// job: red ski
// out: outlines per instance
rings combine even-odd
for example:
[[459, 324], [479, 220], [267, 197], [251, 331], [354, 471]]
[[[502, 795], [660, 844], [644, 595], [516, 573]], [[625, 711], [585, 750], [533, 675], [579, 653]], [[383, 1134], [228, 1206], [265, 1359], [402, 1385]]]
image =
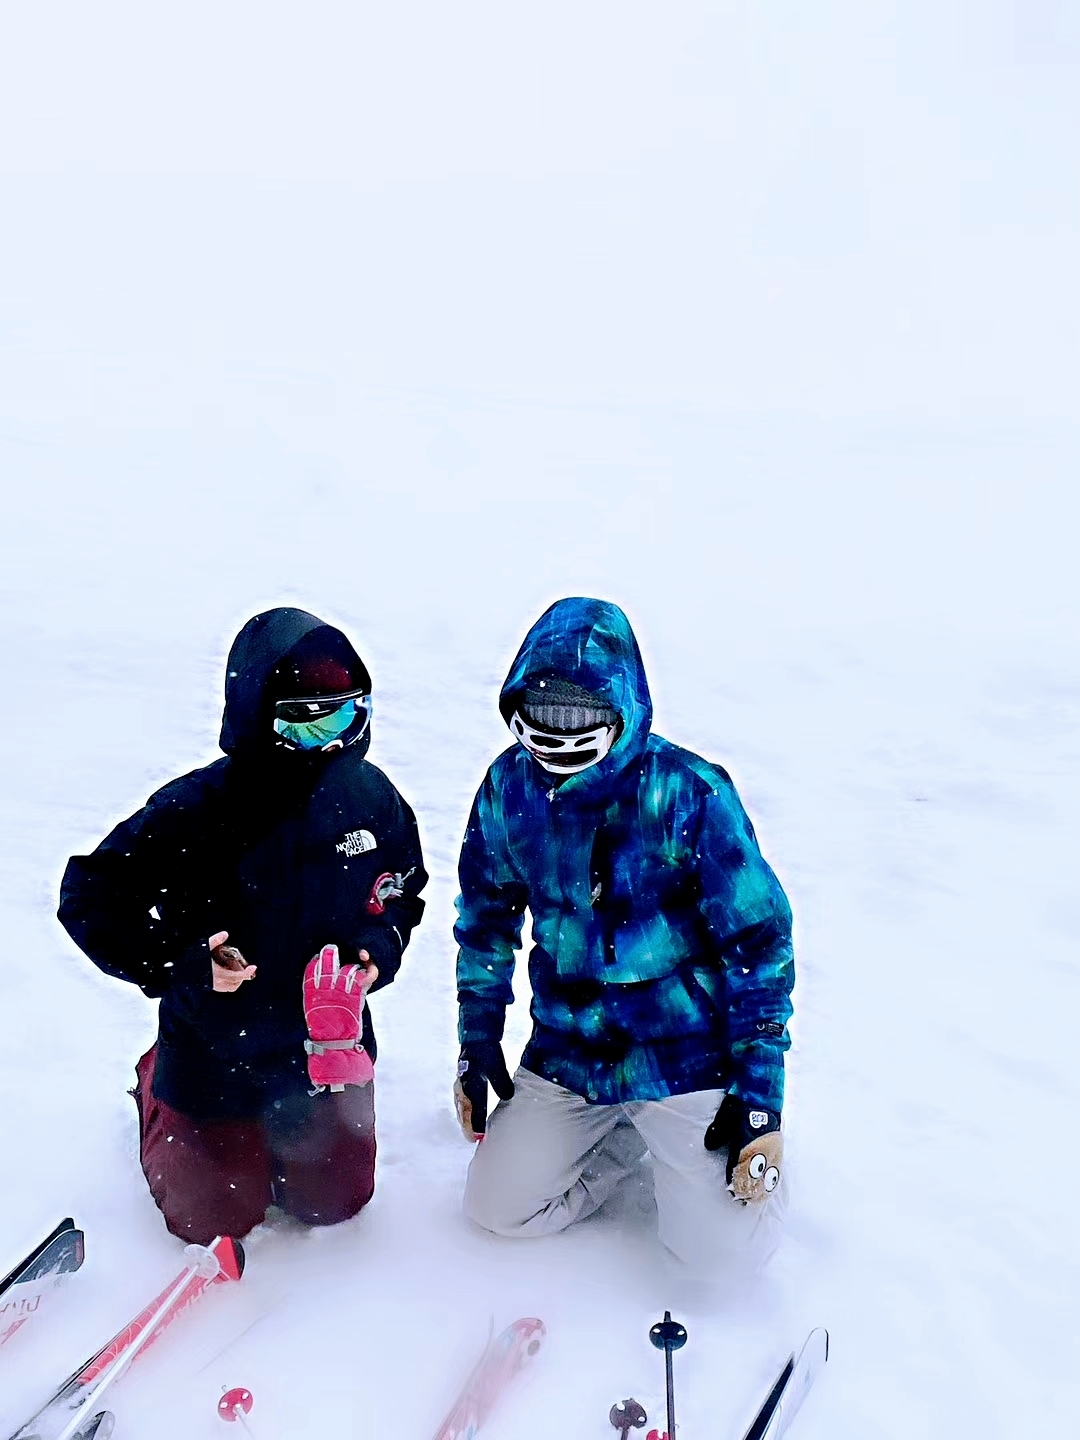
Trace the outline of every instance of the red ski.
[[515, 1322], [489, 1343], [451, 1411], [436, 1433], [434, 1440], [473, 1440], [489, 1416], [494, 1406], [511, 1382], [539, 1349], [546, 1333], [545, 1325], [539, 1319], [527, 1318]]
[[54, 1397], [9, 1440], [103, 1440], [111, 1433], [114, 1417], [100, 1404], [105, 1390], [124, 1373], [133, 1360], [154, 1342], [170, 1323], [213, 1285], [241, 1279], [244, 1259], [240, 1244], [228, 1237], [219, 1237], [209, 1247], [187, 1246], [185, 1253], [188, 1262], [182, 1273], [127, 1326], [62, 1385]]

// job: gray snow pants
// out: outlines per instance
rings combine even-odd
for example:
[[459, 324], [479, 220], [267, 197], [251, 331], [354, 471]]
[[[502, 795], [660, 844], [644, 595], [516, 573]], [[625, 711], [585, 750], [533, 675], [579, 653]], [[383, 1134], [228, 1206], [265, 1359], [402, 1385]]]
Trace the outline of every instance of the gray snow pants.
[[725, 1093], [721, 1090], [695, 1092], [660, 1100], [611, 1105], [590, 1104], [577, 1094], [519, 1067], [514, 1077], [516, 1095], [496, 1107], [470, 1164], [464, 1200], [465, 1214], [484, 1229], [507, 1237], [535, 1237], [555, 1233], [595, 1212], [640, 1165], [647, 1154], [651, 1156], [659, 1236], [666, 1248], [682, 1261], [713, 1270], [733, 1264], [756, 1269], [770, 1257], [779, 1240], [787, 1201], [786, 1180], [761, 1204], [742, 1206], [726, 1191], [724, 1152], [707, 1152], [702, 1139]]

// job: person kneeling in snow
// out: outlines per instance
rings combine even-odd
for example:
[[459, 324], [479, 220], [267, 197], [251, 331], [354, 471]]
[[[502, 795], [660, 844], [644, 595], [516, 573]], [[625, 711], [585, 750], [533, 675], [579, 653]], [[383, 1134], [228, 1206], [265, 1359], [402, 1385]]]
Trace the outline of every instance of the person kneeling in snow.
[[[685, 1261], [763, 1260], [776, 1244], [784, 1201], [780, 1123], [793, 972], [790, 906], [759, 845], [726, 771], [650, 732], [652, 706], [637, 642], [622, 610], [599, 600], [571, 598], [553, 604], [528, 633], [501, 692], [500, 709], [517, 743], [492, 764], [472, 808], [460, 860], [458, 991], [460, 1054], [455, 1098], [465, 1136], [482, 1141], [471, 1161], [465, 1193], [465, 1212], [484, 1229], [506, 1236], [536, 1236], [558, 1231], [595, 1211], [648, 1152], [652, 1158], [660, 1239]], [[531, 912], [535, 945], [529, 959], [534, 1029], [512, 1081], [500, 1045], [525, 908]], [[486, 1124], [489, 1081], [502, 1101]]]
[[225, 757], [166, 785], [87, 856], [72, 856], [63, 879], [59, 919], [97, 967], [160, 998], [158, 1043], [138, 1062], [136, 1090], [144, 1174], [171, 1233], [203, 1244], [220, 1234], [242, 1236], [263, 1219], [271, 1203], [311, 1226], [337, 1223], [357, 1213], [373, 1193], [375, 1156], [373, 1077], [375, 1045], [365, 996], [393, 979], [424, 904], [418, 893], [427, 882], [413, 813], [386, 776], [364, 759], [370, 742], [371, 686], [368, 670], [344, 634], [304, 611], [279, 607], [252, 618], [229, 652], [221, 742]]

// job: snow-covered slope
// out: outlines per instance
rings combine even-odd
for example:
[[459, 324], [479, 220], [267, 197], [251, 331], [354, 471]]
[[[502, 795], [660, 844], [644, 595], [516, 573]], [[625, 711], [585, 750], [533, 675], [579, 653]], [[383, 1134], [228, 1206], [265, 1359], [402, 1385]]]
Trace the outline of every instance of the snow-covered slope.
[[[69, 1211], [88, 1229], [88, 1260], [44, 1324], [0, 1348], [0, 1436], [157, 1289], [179, 1262], [139, 1175], [129, 1083], [154, 1026], [152, 1005], [83, 962], [52, 918], [61, 868], [164, 780], [214, 756], [224, 653], [237, 626], [263, 605], [297, 602], [346, 626], [373, 669], [378, 703], [373, 755], [417, 807], [433, 876], [427, 914], [396, 985], [378, 997], [380, 1164], [376, 1200], [356, 1222], [319, 1234], [272, 1228], [253, 1236], [245, 1284], [204, 1303], [116, 1392], [120, 1437], [214, 1435], [221, 1385], [250, 1385], [259, 1440], [334, 1431], [363, 1439], [431, 1434], [489, 1324], [536, 1312], [549, 1323], [549, 1345], [492, 1440], [605, 1436], [610, 1403], [633, 1392], [658, 1420], [662, 1369], [645, 1331], [668, 1305], [691, 1329], [677, 1368], [683, 1436], [738, 1436], [781, 1360], [814, 1323], [831, 1326], [835, 1358], [797, 1433], [846, 1440], [1065, 1433], [1076, 1412], [1075, 1014], [1077, 881], [1076, 412], [1075, 22], [1047, 0], [1019, 11], [957, 4], [741, 7], [549, 6], [525, 19], [499, 7], [216, 7], [189, 5], [171, 29], [126, 4], [5, 19], [0, 138], [7, 218], [0, 232], [0, 673], [4, 683], [0, 857], [0, 1269]], [[494, 697], [521, 633], [551, 598], [596, 593], [625, 605], [642, 640], [662, 732], [728, 766], [797, 908], [800, 973], [788, 1105], [793, 1200], [788, 1238], [758, 1291], [736, 1294], [669, 1271], [638, 1214], [606, 1216], [550, 1241], [514, 1245], [471, 1232], [457, 1209], [468, 1153], [452, 1119], [454, 859], [472, 792], [505, 739]]]

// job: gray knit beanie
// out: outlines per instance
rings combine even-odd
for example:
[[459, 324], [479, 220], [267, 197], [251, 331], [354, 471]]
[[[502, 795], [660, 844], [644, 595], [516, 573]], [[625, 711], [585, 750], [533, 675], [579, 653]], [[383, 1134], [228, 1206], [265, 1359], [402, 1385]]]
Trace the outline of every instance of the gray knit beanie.
[[619, 714], [607, 700], [562, 677], [533, 678], [528, 681], [521, 709], [524, 718], [539, 729], [560, 732], [579, 732], [617, 723]]

